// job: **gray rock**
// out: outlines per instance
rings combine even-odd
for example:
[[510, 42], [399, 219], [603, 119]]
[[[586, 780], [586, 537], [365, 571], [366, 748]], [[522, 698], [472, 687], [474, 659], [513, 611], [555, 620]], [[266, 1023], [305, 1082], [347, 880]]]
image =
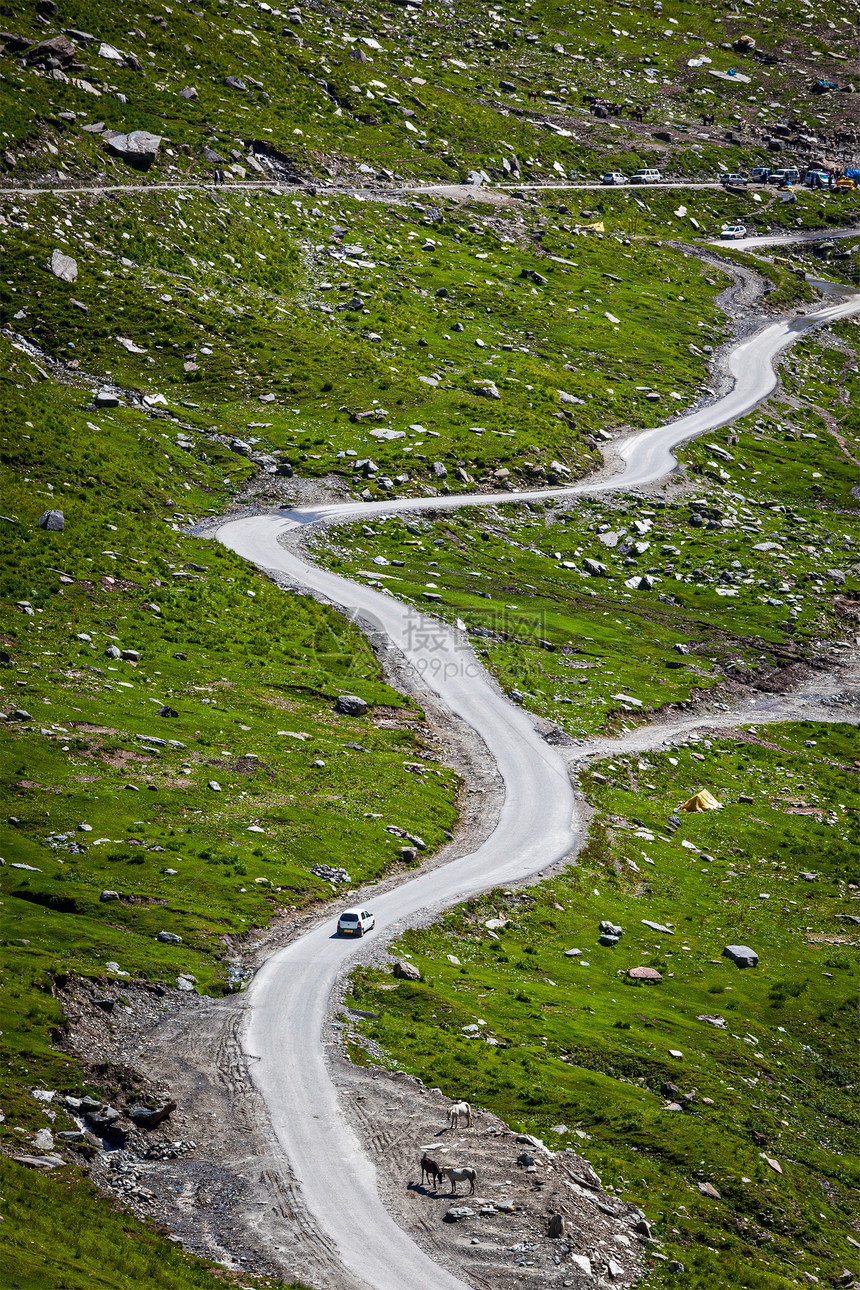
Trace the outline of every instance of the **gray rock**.
[[623, 1277], [624, 1273], [623, 1267], [614, 1260], [610, 1258], [607, 1264], [607, 1272], [611, 1280], [617, 1280]]
[[216, 792], [220, 793], [222, 790], [220, 785], [217, 781], [209, 780], [207, 785], [210, 790]]
[[444, 1221], [449, 1222], [456, 1222], [461, 1220], [475, 1217], [476, 1211], [468, 1206], [455, 1206], [449, 1208], [444, 1215]]
[[550, 1218], [547, 1230], [548, 1236], [553, 1239], [558, 1239], [564, 1236], [565, 1232], [565, 1224], [563, 1214], [557, 1213]]
[[108, 151], [140, 169], [147, 169], [155, 161], [162, 141], [161, 137], [144, 130], [137, 130], [127, 134], [113, 135], [107, 142]]
[[162, 943], [171, 944], [183, 944], [182, 937], [174, 933], [163, 930], [156, 935], [156, 940]]
[[392, 971], [395, 978], [403, 980], [416, 981], [421, 981], [421, 974], [418, 968], [413, 964], [407, 961], [401, 960], [397, 960], [394, 964]]
[[30, 46], [25, 55], [28, 62], [43, 62], [49, 59], [55, 59], [61, 64], [66, 64], [74, 58], [77, 52], [75, 45], [64, 35], [60, 35]]
[[443, 479], [447, 477], [447, 469], [443, 463], [439, 462], [434, 462], [432, 465], [432, 472], [436, 478]]
[[671, 1260], [668, 1265], [668, 1271], [673, 1274], [682, 1274], [685, 1270], [685, 1265], [681, 1262], [677, 1260]]
[[76, 282], [78, 275], [78, 268], [76, 260], [56, 249], [52, 253], [48, 266], [49, 270], [60, 280], [68, 282]]
[[106, 657], [118, 660], [121, 658], [121, 652], [119, 648], [113, 644], [109, 644], [104, 651]]
[[93, 401], [95, 406], [100, 408], [115, 407], [119, 405], [121, 400], [118, 394], [108, 389], [101, 389], [96, 392]]
[[117, 891], [111, 889], [107, 889], [102, 891], [99, 898], [102, 903], [107, 903], [117, 901], [119, 901], [120, 897]]
[[618, 925], [613, 924], [610, 920], [602, 920], [599, 925], [600, 932], [618, 939], [623, 935], [623, 929]]
[[231, 76], [225, 77], [223, 82], [226, 87], [242, 92], [247, 91], [247, 84], [243, 79]]
[[167, 705], [163, 705], [159, 711], [159, 716], [166, 718], [178, 718], [179, 715], [177, 711]]
[[55, 1154], [40, 1156], [33, 1156], [25, 1154], [12, 1156], [13, 1161], [26, 1167], [35, 1169], [44, 1172], [48, 1172], [65, 1164], [63, 1158]]
[[647, 1219], [638, 1219], [634, 1226], [635, 1231], [647, 1239], [652, 1239], [652, 1231], [651, 1226]]
[[41, 515], [38, 521], [38, 526], [49, 531], [59, 532], [64, 530], [64, 515], [62, 511], [56, 510], [48, 510]]
[[748, 947], [739, 945], [727, 945], [722, 952], [722, 956], [728, 958], [739, 968], [755, 967], [759, 960], [758, 954], [753, 950]]
[[674, 931], [670, 928], [664, 925], [648, 920], [641, 920], [645, 926], [654, 931], [661, 933], [675, 935]]
[[346, 869], [325, 864], [316, 864], [311, 867], [310, 872], [332, 883], [350, 883], [352, 878]]
[[190, 87], [185, 87], [179, 91], [179, 96], [185, 100], [196, 100], [198, 96], [197, 88], [188, 86]]
[[139, 650], [128, 648], [121, 651], [121, 657], [123, 661], [134, 662], [139, 662], [141, 656]]
[[[496, 384], [491, 381], [476, 382], [474, 390], [475, 394], [494, 400], [500, 400], [501, 396], [500, 392]], [[456, 327], [452, 329], [456, 330]]]
[[176, 1102], [170, 1101], [157, 1108], [151, 1108], [138, 1104], [131, 1107], [126, 1114], [138, 1127], [153, 1128], [167, 1119], [177, 1108]]
[[363, 716], [367, 714], [368, 710], [368, 705], [366, 701], [359, 696], [351, 694], [339, 695], [335, 705], [335, 712], [345, 715], [356, 716]]
[[120, 1117], [121, 1113], [115, 1108], [104, 1103], [97, 1111], [89, 1112], [88, 1115], [92, 1125], [97, 1131], [103, 1132], [111, 1127]]
[[589, 557], [584, 559], [582, 564], [583, 570], [591, 576], [606, 576], [608, 572], [607, 564]]

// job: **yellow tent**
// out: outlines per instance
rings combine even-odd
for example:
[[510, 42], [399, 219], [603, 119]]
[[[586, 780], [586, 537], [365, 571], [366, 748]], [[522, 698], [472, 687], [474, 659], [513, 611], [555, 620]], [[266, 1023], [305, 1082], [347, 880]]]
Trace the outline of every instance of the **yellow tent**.
[[720, 809], [722, 804], [717, 801], [709, 791], [705, 789], [700, 791], [695, 794], [678, 809], [693, 812], [701, 812]]

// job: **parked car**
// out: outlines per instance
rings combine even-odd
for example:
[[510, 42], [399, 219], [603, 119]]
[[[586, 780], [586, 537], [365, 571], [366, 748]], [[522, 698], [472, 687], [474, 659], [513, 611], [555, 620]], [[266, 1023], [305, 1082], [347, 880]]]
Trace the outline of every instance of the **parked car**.
[[805, 174], [804, 181], [804, 185], [810, 188], [829, 188], [831, 185], [831, 176], [828, 172], [820, 170], [808, 170]]
[[603, 185], [620, 185], [629, 183], [627, 176], [619, 172], [610, 172], [603, 175], [601, 181]]
[[747, 178], [742, 173], [730, 173], [721, 175], [721, 183], [725, 186], [730, 186], [747, 187]]
[[375, 926], [375, 918], [367, 909], [354, 908], [343, 911], [338, 919], [337, 930], [337, 935], [353, 935], [362, 936]]
[[741, 225], [725, 225], [721, 228], [720, 235], [720, 239], [741, 239], [747, 237], [747, 231], [745, 227]]
[[779, 169], [771, 172], [770, 178], [769, 182], [781, 186], [784, 184], [796, 184], [799, 178], [799, 172], [797, 168], [789, 167], [790, 168]]
[[772, 173], [771, 167], [754, 167], [751, 172], [750, 178], [750, 182], [754, 183], [763, 184], [768, 182]]
[[648, 168], [643, 168], [636, 171], [630, 178], [630, 183], [635, 184], [640, 184], [657, 183], [662, 181], [662, 174], [658, 169]]

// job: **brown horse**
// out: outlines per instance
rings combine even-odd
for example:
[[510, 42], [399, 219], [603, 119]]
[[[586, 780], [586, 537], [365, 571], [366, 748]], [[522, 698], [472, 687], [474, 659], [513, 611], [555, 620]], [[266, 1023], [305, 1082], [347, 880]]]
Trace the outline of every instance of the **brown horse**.
[[428, 1157], [425, 1151], [420, 1162], [421, 1168], [421, 1181], [423, 1185], [426, 1176], [428, 1184], [432, 1181], [434, 1189], [443, 1181], [443, 1173], [441, 1168], [435, 1161]]

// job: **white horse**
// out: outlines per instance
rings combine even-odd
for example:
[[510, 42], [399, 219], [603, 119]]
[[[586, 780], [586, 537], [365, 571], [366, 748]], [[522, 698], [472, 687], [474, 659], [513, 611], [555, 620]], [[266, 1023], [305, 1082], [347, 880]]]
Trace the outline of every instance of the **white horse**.
[[463, 1117], [467, 1126], [471, 1127], [472, 1122], [471, 1109], [469, 1104], [465, 1101], [461, 1101], [452, 1105], [447, 1112], [447, 1120], [450, 1127], [460, 1127], [460, 1118]]
[[469, 1195], [474, 1195], [477, 1178], [477, 1174], [474, 1168], [463, 1168], [445, 1167], [443, 1166], [441, 1171], [443, 1176], [448, 1178], [451, 1183], [451, 1195], [457, 1195], [456, 1187], [459, 1182], [469, 1182], [470, 1186]]

